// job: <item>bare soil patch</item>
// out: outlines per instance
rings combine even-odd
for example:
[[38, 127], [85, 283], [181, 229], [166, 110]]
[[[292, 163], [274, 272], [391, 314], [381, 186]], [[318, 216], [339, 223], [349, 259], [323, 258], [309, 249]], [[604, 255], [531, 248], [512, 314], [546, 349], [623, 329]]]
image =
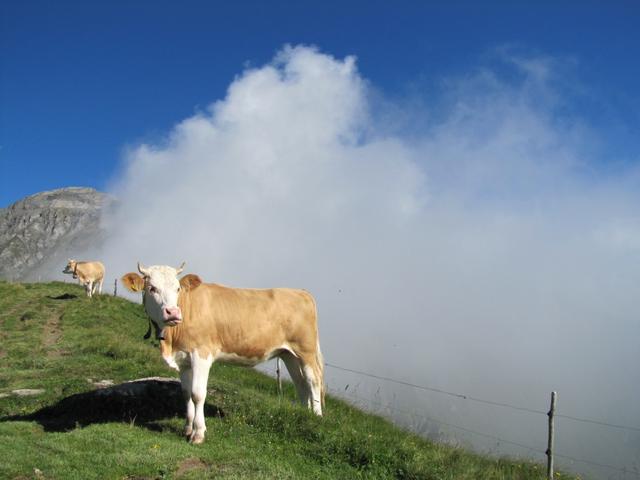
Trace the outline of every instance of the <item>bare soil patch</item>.
[[204, 470], [208, 469], [208, 465], [200, 459], [195, 457], [191, 457], [184, 460], [180, 463], [176, 472], [175, 473], [175, 477], [179, 478], [192, 471], [197, 470]]
[[64, 351], [57, 346], [62, 335], [61, 321], [64, 315], [62, 314], [54, 313], [49, 316], [44, 326], [43, 339], [43, 345], [49, 358], [57, 358], [63, 355]]

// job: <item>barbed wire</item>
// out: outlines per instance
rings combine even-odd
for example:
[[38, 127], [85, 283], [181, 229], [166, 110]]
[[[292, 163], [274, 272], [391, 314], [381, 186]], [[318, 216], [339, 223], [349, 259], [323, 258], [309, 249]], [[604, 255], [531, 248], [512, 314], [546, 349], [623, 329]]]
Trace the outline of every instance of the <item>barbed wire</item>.
[[520, 411], [537, 414], [547, 415], [547, 412], [539, 410], [514, 405], [506, 403], [483, 399], [468, 395], [416, 384], [387, 377], [373, 374], [328, 363], [324, 364], [332, 368], [357, 374], [372, 378], [412, 387], [419, 389], [447, 395], [463, 399], [491, 405], [508, 408]]
[[[412, 383], [395, 379], [390, 377], [382, 376], [329, 363], [324, 363], [328, 367], [372, 378], [415, 388], [423, 390], [447, 395], [462, 399], [495, 406], [502, 407], [524, 412], [537, 414], [548, 415], [548, 413], [544, 411], [519, 406], [503, 402], [499, 402], [480, 398], [468, 395]], [[620, 424], [613, 424], [597, 420], [565, 415], [556, 413], [553, 417], [568, 419], [574, 421], [593, 424], [631, 431], [640, 431], [640, 427], [619, 425]]]
[[560, 414], [553, 415], [557, 418], [562, 418], [571, 420], [579, 422], [589, 423], [604, 426], [620, 429], [632, 431], [639, 431], [640, 433], [640, 428], [633, 426], [625, 426], [616, 424], [612, 424], [596, 420], [589, 419]]

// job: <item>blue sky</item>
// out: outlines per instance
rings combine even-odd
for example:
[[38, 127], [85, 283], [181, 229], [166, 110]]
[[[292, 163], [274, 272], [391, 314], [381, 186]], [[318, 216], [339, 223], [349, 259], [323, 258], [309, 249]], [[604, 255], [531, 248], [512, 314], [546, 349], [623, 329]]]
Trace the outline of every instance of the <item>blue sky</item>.
[[640, 5], [636, 2], [396, 2], [367, 1], [337, 2], [179, 2], [160, 1], [66, 2], [2, 2], [0, 9], [0, 158], [2, 162], [1, 207], [30, 193], [70, 185], [85, 185], [104, 190], [114, 176], [127, 146], [160, 138], [178, 122], [224, 96], [229, 83], [248, 66], [262, 66], [285, 44], [310, 44], [338, 58], [355, 54], [359, 70], [375, 89], [390, 98], [410, 98], [418, 93], [428, 102], [433, 88], [442, 78], [467, 76], [493, 61], [490, 53], [505, 46], [530, 54], [553, 58], [561, 65], [571, 90], [563, 107], [593, 127], [604, 143], [602, 162], [631, 162], [638, 159], [640, 108]]

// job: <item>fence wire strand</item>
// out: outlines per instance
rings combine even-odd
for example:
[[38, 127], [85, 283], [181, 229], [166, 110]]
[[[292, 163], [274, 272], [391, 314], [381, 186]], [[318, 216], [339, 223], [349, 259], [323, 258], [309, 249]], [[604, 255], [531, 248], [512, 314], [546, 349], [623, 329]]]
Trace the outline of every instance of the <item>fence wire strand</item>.
[[372, 378], [412, 387], [423, 390], [447, 395], [463, 399], [490, 405], [508, 408], [515, 410], [528, 412], [529, 413], [547, 415], [547, 412], [533, 409], [525, 407], [521, 407], [505, 403], [482, 399], [468, 395], [448, 391], [427, 386], [414, 384], [409, 382], [398, 380], [388, 377], [381, 376], [353, 369], [342, 367], [329, 363], [325, 363], [326, 366], [336, 369], [361, 375]]
[[612, 424], [596, 420], [589, 419], [560, 414], [555, 414], [555, 418], [562, 418], [580, 422], [594, 424], [614, 428], [632, 431], [636, 431], [640, 432], [640, 428], [633, 426], [625, 426], [616, 424]]
[[[505, 408], [537, 414], [548, 415], [545, 411], [518, 406], [506, 403], [483, 399], [472, 396], [421, 385], [419, 385], [408, 382], [357, 370], [336, 365], [335, 364], [325, 363], [328, 367], [376, 379], [407, 386], [423, 390], [447, 395], [462, 399]], [[556, 413], [554, 417], [568, 419], [574, 421], [593, 424], [631, 431], [640, 431], [640, 427], [619, 425], [620, 424], [613, 424], [597, 420], [565, 415]]]

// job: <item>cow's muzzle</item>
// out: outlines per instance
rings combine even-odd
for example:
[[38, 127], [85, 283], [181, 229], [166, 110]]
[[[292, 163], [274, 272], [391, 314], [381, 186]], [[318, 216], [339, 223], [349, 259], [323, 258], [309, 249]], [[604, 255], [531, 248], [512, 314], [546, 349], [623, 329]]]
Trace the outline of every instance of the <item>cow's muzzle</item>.
[[179, 307], [165, 307], [163, 311], [163, 319], [164, 323], [170, 326], [174, 326], [182, 322], [182, 318], [181, 311]]

